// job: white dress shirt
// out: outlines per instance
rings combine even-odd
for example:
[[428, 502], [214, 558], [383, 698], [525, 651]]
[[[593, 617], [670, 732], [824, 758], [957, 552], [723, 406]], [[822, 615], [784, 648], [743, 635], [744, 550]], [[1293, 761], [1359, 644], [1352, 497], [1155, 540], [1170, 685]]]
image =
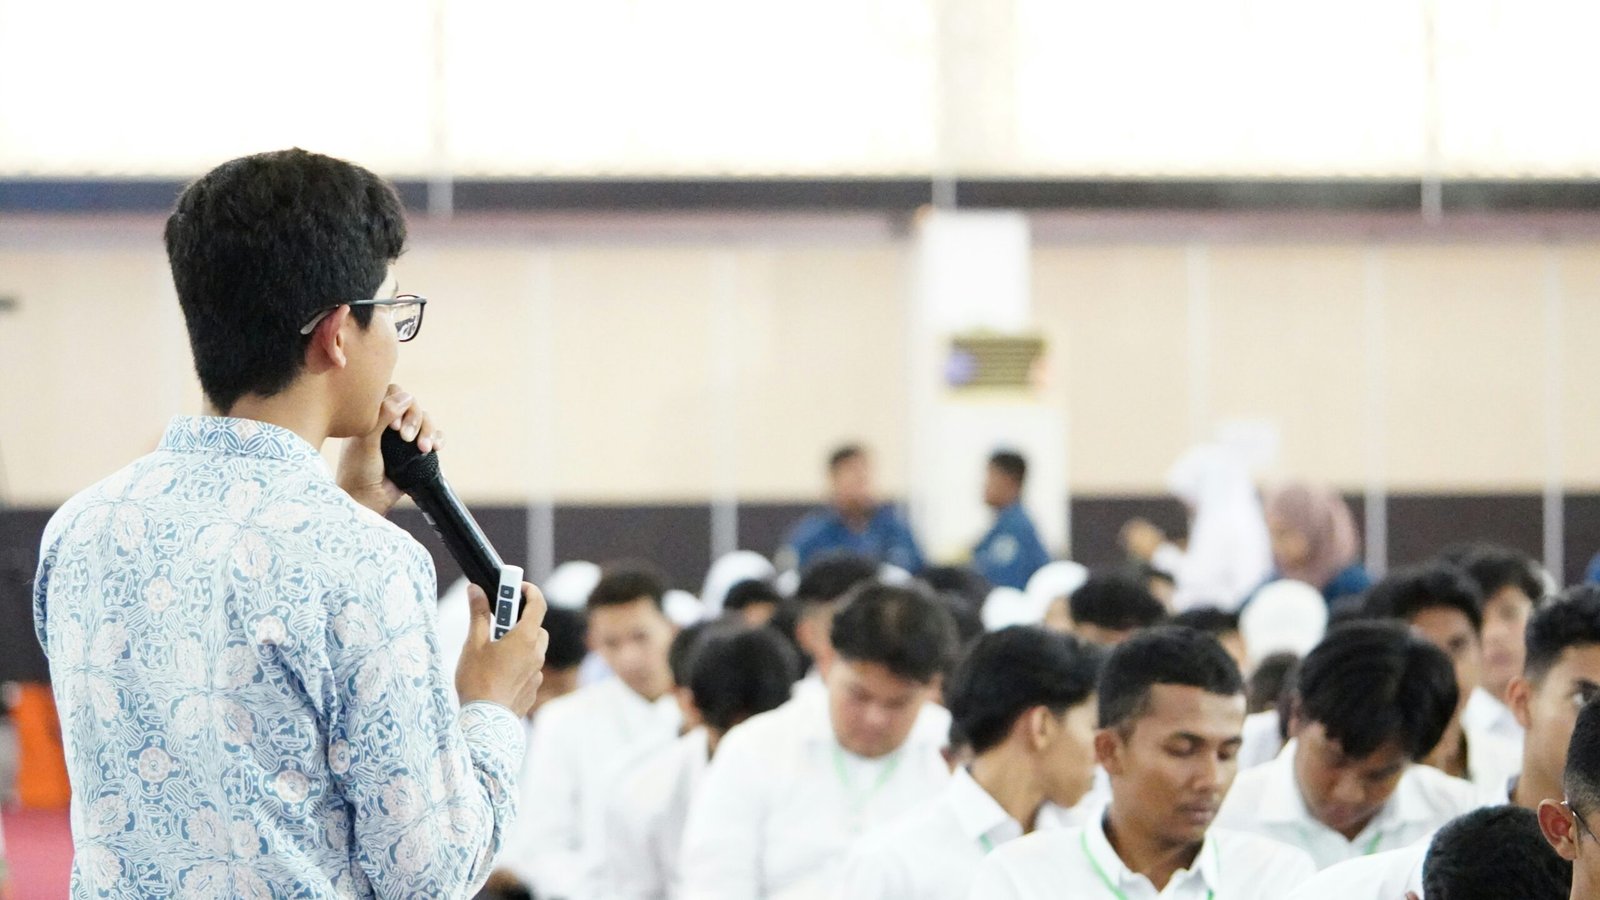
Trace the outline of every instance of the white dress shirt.
[[1462, 714], [1463, 727], [1468, 731], [1486, 731], [1516, 745], [1519, 752], [1524, 738], [1524, 730], [1509, 707], [1483, 688], [1474, 689]]
[[681, 715], [675, 697], [669, 693], [652, 704], [614, 676], [543, 705], [537, 716], [523, 781], [523, 817], [512, 838], [512, 850], [505, 856], [506, 867], [536, 888], [538, 896], [552, 900], [600, 900], [594, 892], [602, 854], [605, 804], [625, 765], [647, 749], [669, 743], [678, 735]]
[[1252, 832], [1307, 851], [1321, 870], [1347, 859], [1411, 845], [1455, 817], [1480, 807], [1482, 793], [1468, 782], [1451, 777], [1431, 767], [1412, 765], [1406, 770], [1389, 800], [1353, 841], [1314, 818], [1305, 805], [1294, 771], [1295, 741], [1290, 741], [1276, 760], [1238, 775], [1216, 818], [1216, 825], [1233, 830]]
[[836, 893], [837, 900], [964, 900], [987, 852], [1023, 835], [1024, 828], [963, 768], [956, 771], [941, 796], [862, 838], [852, 850]]
[[1431, 834], [1406, 847], [1344, 861], [1321, 871], [1289, 894], [1287, 900], [1402, 900], [1408, 891], [1415, 892], [1419, 898], [1424, 897], [1422, 877], [1424, 861], [1432, 839]]
[[1238, 770], [1242, 772], [1271, 761], [1280, 753], [1284, 743], [1280, 728], [1279, 713], [1274, 709], [1252, 714], [1246, 717], [1242, 732], [1242, 742], [1237, 756]]
[[1467, 753], [1467, 778], [1483, 795], [1504, 797], [1511, 781], [1519, 775], [1522, 767], [1522, 742], [1510, 740], [1491, 730], [1465, 727]]
[[846, 853], [860, 835], [937, 796], [951, 778], [940, 752], [948, 732], [949, 713], [934, 704], [925, 705], [909, 737], [898, 750], [880, 759], [866, 760], [844, 751], [834, 736], [826, 695], [802, 694], [776, 710], [755, 717], [730, 731], [721, 742], [690, 807], [683, 848], [683, 896], [697, 900], [748, 900], [828, 897], [837, 879]]
[[618, 783], [607, 805], [599, 896], [608, 900], [667, 900], [681, 895], [680, 854], [688, 808], [708, 763], [708, 731], [698, 727], [669, 745], [654, 749]]
[[987, 857], [968, 896], [969, 900], [1099, 900], [1257, 900], [1276, 900], [1316, 872], [1312, 860], [1299, 850], [1253, 835], [1212, 828], [1207, 834], [1192, 869], [1178, 870], [1159, 893], [1147, 876], [1129, 870], [1105, 836], [1102, 815], [1092, 827], [1041, 831], [1009, 843]]

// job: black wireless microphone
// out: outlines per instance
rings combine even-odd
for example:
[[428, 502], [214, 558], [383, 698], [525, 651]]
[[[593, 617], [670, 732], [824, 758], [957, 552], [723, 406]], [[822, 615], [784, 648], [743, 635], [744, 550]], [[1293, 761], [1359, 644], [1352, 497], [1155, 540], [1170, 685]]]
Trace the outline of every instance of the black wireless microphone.
[[493, 610], [492, 639], [499, 640], [520, 618], [522, 569], [504, 563], [443, 476], [436, 451], [421, 453], [414, 443], [406, 440], [393, 428], [386, 428], [381, 439], [381, 449], [386, 477], [414, 500], [469, 580], [483, 589], [491, 599]]

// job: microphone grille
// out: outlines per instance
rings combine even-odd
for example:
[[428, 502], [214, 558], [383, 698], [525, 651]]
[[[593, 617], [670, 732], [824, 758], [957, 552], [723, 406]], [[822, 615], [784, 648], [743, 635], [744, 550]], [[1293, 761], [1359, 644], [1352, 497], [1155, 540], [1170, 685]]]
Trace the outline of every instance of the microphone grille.
[[436, 451], [422, 454], [413, 442], [407, 441], [395, 430], [386, 428], [381, 438], [381, 450], [386, 476], [403, 491], [409, 492], [412, 488], [439, 479], [440, 467]]

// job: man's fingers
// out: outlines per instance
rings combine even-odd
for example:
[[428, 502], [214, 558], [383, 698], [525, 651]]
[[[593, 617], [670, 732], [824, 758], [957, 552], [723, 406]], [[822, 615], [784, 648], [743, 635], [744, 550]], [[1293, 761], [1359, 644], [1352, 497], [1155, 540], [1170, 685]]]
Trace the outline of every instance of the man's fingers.
[[487, 596], [481, 587], [469, 583], [467, 590], [471, 616], [466, 644], [467, 648], [479, 647], [488, 642], [490, 638], [492, 615]]
[[548, 608], [547, 603], [539, 589], [531, 583], [523, 581], [522, 586], [523, 597], [526, 601], [517, 624], [513, 628], [510, 633], [514, 634], [525, 626], [534, 631], [540, 630]]

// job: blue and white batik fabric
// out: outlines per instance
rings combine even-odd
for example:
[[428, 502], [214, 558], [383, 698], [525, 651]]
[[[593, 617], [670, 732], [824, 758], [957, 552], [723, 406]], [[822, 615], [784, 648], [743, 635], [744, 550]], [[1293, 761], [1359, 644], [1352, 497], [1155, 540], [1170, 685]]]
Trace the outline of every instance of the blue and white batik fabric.
[[257, 898], [466, 897], [482, 883], [512, 821], [525, 738], [522, 723], [505, 707], [480, 701], [459, 709], [447, 688], [434, 630], [435, 572], [426, 551], [402, 530], [357, 503], [336, 485], [317, 449], [287, 430], [249, 419], [175, 418], [158, 450], [68, 501], [46, 527], [34, 599], [37, 634], [48, 654], [72, 787], [73, 897]]

